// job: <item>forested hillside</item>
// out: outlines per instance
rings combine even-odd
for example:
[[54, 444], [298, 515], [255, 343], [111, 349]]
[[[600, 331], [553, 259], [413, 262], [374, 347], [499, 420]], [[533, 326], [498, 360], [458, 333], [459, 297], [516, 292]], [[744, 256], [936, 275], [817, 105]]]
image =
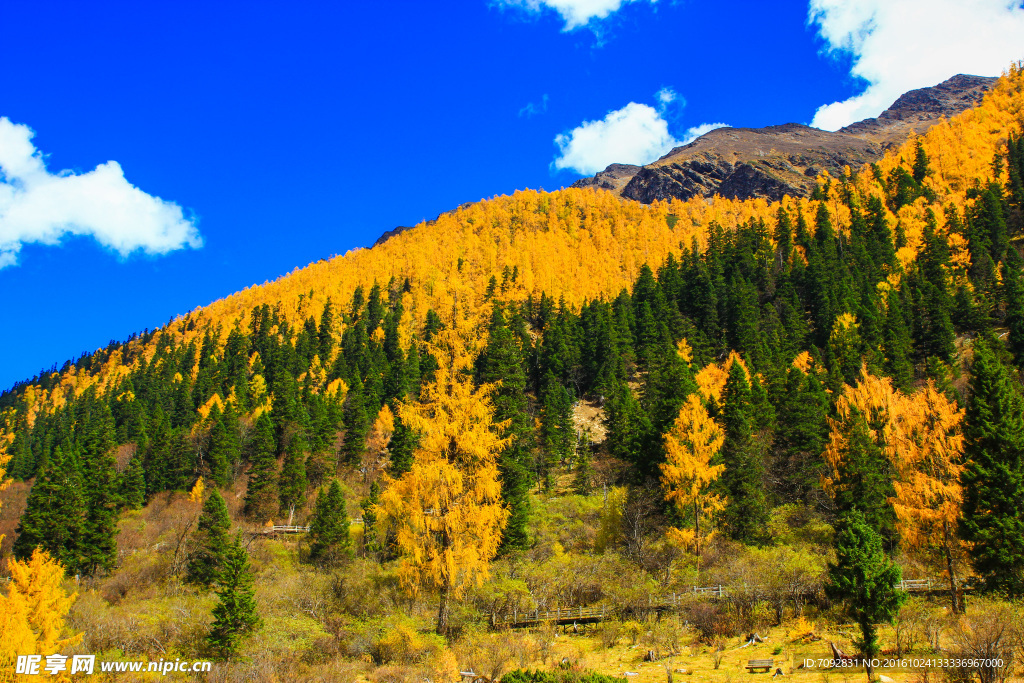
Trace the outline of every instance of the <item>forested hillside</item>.
[[[1014, 599], [1024, 597], [1024, 258], [1024, 71], [1015, 65], [977, 107], [937, 126], [854, 175], [820, 176], [813, 196], [774, 203], [701, 198], [643, 205], [596, 190], [525, 191], [472, 204], [364, 250], [313, 264], [43, 373], [0, 396], [0, 461], [22, 496], [2, 549], [25, 562], [40, 548], [82, 580], [95, 618], [182, 584], [199, 597], [212, 585], [225, 605], [229, 583], [254, 604], [247, 614], [217, 617], [206, 640], [182, 637], [170, 648], [186, 657], [203, 650], [228, 659], [245, 652], [240, 635], [259, 631], [260, 590], [253, 601], [251, 552], [260, 583], [276, 564], [313, 573], [313, 583], [347, 575], [395, 598], [387, 606], [356, 604], [351, 585], [335, 579], [332, 609], [305, 609], [309, 643], [325, 638], [337, 660], [445, 670], [474, 662], [466, 635], [498, 616], [539, 607], [609, 604], [624, 614], [643, 614], [611, 584], [626, 575], [647, 594], [744, 579], [736, 568], [787, 558], [805, 583], [774, 604], [773, 624], [812, 608], [858, 624], [863, 654], [879, 653], [876, 626], [896, 618], [906, 597], [891, 587], [904, 575], [941, 581], [951, 613], [964, 611], [964, 589]], [[255, 530], [273, 523], [312, 525], [301, 544], [246, 551], [234, 527]], [[762, 596], [708, 617], [707, 644], [752, 629]], [[162, 537], [145, 535], [173, 514], [199, 519]], [[146, 587], [124, 584], [115, 599], [111, 582], [138, 571], [148, 565]], [[94, 640], [92, 647], [154, 655], [154, 650]], [[98, 622], [79, 613], [73, 623], [88, 638]], [[263, 631], [293, 627], [265, 611]], [[883, 589], [863, 591], [864, 572]]]

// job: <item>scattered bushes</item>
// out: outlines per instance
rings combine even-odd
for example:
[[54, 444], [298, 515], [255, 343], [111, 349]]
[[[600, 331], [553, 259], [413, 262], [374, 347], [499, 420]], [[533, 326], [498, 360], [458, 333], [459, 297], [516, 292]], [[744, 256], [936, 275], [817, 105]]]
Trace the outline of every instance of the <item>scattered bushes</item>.
[[957, 622], [952, 635], [953, 647], [949, 653], [949, 658], [965, 660], [976, 664], [972, 666], [944, 669], [948, 680], [957, 682], [1000, 683], [1008, 678], [1013, 671], [1014, 663], [1020, 659], [1022, 644], [1022, 616], [1017, 608], [1004, 602], [983, 598], [976, 598], [969, 601], [966, 612]]
[[700, 641], [708, 645], [712, 644], [722, 637], [733, 637], [739, 634], [740, 630], [732, 613], [724, 604], [694, 599], [683, 607], [683, 613], [695, 631]]
[[[453, 646], [461, 669], [474, 671], [496, 682], [505, 671], [514, 665], [523, 668], [536, 661], [541, 649], [537, 638], [530, 634], [519, 631], [508, 631], [493, 633], [474, 631], [464, 635], [461, 641]], [[539, 638], [545, 639], [550, 634], [544, 633]]]
[[370, 652], [374, 662], [378, 664], [413, 664], [421, 662], [429, 655], [444, 648], [444, 639], [434, 634], [427, 634], [417, 631], [414, 626], [407, 621], [403, 621], [384, 629], [371, 647]]

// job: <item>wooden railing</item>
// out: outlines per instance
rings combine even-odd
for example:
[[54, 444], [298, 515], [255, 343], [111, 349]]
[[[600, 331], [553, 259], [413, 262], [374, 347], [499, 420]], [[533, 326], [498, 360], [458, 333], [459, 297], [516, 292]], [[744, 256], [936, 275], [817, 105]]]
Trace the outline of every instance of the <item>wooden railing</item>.
[[[523, 612], [516, 610], [502, 615], [490, 614], [491, 623], [497, 626], [526, 626], [546, 622], [563, 623], [600, 621], [617, 613], [605, 605], [585, 607], [568, 607], [556, 609], [537, 609]], [[670, 610], [677, 609], [685, 598], [695, 596], [710, 599], [720, 599], [728, 597], [731, 592], [764, 592], [765, 586], [756, 585], [733, 589], [722, 585], [714, 586], [692, 586], [689, 591], [647, 596], [648, 607], [657, 610]], [[936, 592], [948, 590], [948, 583], [927, 579], [903, 579], [898, 586], [904, 592]], [[970, 586], [958, 581], [958, 589], [963, 590], [971, 590]]]
[[520, 613], [517, 610], [500, 618], [493, 619], [496, 625], [506, 624], [519, 625], [534, 623], [571, 621], [587, 621], [602, 620], [612, 613], [604, 604], [600, 606], [563, 608], [551, 610], [543, 610], [537, 609], [531, 612]]

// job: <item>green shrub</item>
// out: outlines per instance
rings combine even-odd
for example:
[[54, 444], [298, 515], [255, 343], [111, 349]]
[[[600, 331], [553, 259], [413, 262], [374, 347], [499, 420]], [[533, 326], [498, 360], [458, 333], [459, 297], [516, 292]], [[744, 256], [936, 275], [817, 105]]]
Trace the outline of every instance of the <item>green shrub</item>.
[[428, 634], [419, 632], [409, 623], [398, 623], [384, 630], [372, 647], [370, 653], [376, 663], [381, 664], [411, 664], [416, 663], [429, 654], [443, 647], [443, 640], [435, 634]]

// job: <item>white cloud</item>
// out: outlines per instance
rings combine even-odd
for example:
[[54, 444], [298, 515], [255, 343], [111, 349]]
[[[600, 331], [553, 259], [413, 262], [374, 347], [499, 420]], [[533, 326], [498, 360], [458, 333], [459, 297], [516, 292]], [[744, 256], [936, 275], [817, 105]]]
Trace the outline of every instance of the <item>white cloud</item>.
[[662, 107], [666, 106], [671, 103], [682, 99], [680, 97], [671, 87], [663, 87], [654, 95]]
[[824, 105], [817, 110], [811, 125], [828, 130], [834, 130], [864, 118], [877, 116], [907, 90], [935, 85], [958, 73], [993, 76], [1001, 73], [1014, 61], [1024, 57], [1024, 10], [1018, 0], [822, 0], [810, 0], [808, 22], [818, 25], [819, 33], [833, 52], [849, 52], [853, 58], [852, 75], [865, 79], [869, 85], [864, 92], [845, 101]]
[[680, 143], [669, 132], [667, 123], [658, 111], [647, 105], [631, 102], [624, 107], [608, 113], [603, 119], [596, 121], [586, 121], [568, 133], [559, 134], [554, 140], [561, 152], [552, 165], [557, 169], [572, 169], [584, 175], [594, 174], [612, 163], [646, 164], [656, 159]]
[[180, 206], [145, 193], [127, 182], [117, 161], [109, 161], [86, 173], [76, 174], [69, 171], [54, 174], [47, 171], [43, 154], [31, 142], [34, 132], [26, 126], [12, 123], [7, 117], [0, 117], [0, 268], [15, 264], [21, 247], [27, 243], [58, 244], [65, 235], [90, 236], [124, 257], [138, 250], [151, 254], [163, 254], [188, 246], [196, 249], [203, 244], [193, 219], [186, 219]]
[[531, 118], [536, 115], [547, 113], [549, 96], [544, 93], [539, 103], [529, 102], [519, 110], [518, 115], [520, 117], [524, 117]]
[[611, 111], [601, 120], [585, 121], [569, 132], [560, 134], [554, 140], [560, 153], [551, 165], [557, 170], [570, 169], [584, 175], [592, 175], [615, 163], [642, 165], [653, 162], [675, 147], [687, 144], [713, 129], [728, 126], [723, 123], [705, 123], [688, 129], [682, 139], [676, 139], [669, 131], [668, 123], [664, 117], [665, 111], [670, 104], [685, 105], [685, 100], [670, 88], [664, 87], [655, 94], [659, 108], [632, 102], [617, 110]]
[[[554, 10], [560, 15], [565, 22], [564, 31], [570, 31], [585, 26], [593, 20], [602, 20], [619, 10], [623, 5], [639, 0], [496, 0], [498, 5], [522, 7], [531, 12], [541, 12], [545, 9]], [[657, 0], [649, 0], [653, 4]]]
[[684, 145], [694, 141], [694, 140], [715, 129], [729, 126], [729, 124], [719, 122], [714, 123], [705, 123], [688, 129], [683, 139], [680, 144]]

